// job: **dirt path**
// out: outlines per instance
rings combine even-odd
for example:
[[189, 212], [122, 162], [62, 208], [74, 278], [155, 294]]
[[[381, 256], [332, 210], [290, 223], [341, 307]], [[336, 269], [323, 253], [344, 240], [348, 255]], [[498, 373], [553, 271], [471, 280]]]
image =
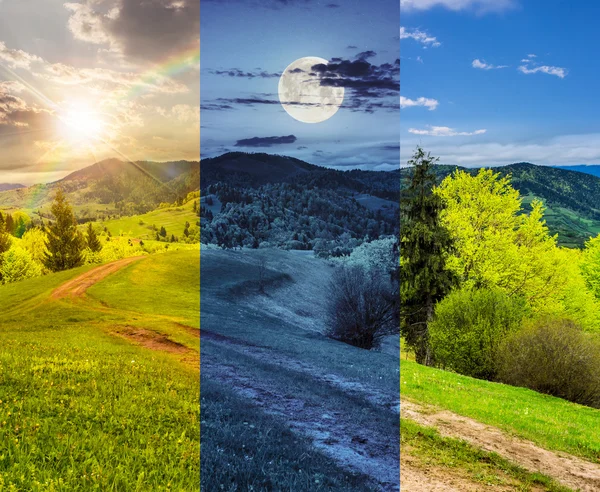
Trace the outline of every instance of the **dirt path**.
[[315, 447], [344, 467], [368, 475], [377, 485], [377, 490], [388, 491], [399, 491], [398, 441], [393, 438], [393, 427], [381, 426], [380, 421], [393, 421], [397, 406], [394, 396], [368, 390], [361, 383], [347, 380], [332, 374], [325, 374], [323, 370], [308, 363], [278, 353], [267, 347], [261, 347], [201, 329], [201, 341], [208, 340], [233, 352], [256, 360], [274, 367], [274, 373], [283, 370], [298, 374], [299, 379], [309, 380], [313, 384], [332, 388], [341, 392], [342, 398], [359, 398], [371, 404], [381, 418], [372, 418], [366, 425], [355, 422], [341, 403], [339, 398], [321, 399], [318, 405], [298, 397], [297, 392], [274, 379], [268, 381], [245, 373], [237, 367], [203, 352], [201, 370], [206, 376], [224, 383], [265, 412], [285, 419], [292, 430], [310, 439]]
[[566, 486], [582, 492], [591, 492], [600, 490], [600, 466], [571, 455], [546, 450], [528, 441], [509, 436], [500, 430], [469, 418], [460, 416], [451, 412], [443, 410], [432, 410], [412, 402], [402, 400], [402, 417], [413, 420], [423, 425], [436, 427], [443, 436], [462, 439], [483, 450], [494, 452], [508, 460], [534, 472], [539, 472], [551, 477]]
[[[410, 401], [402, 401], [402, 417], [413, 420], [422, 425], [437, 427], [443, 436], [462, 439], [483, 450], [494, 452], [532, 472], [540, 472], [571, 488], [584, 492], [600, 490], [600, 466], [565, 453], [558, 453], [546, 450], [530, 442], [509, 436], [498, 429], [447, 411], [433, 411]], [[338, 422], [340, 428], [324, 421], [321, 415], [303, 411], [302, 419], [295, 418], [304, 402], [282, 398], [281, 392], [249, 377], [237, 374], [235, 368], [204, 358], [202, 365], [213, 376], [232, 386], [239, 392], [266, 410], [289, 419], [290, 426], [313, 438], [315, 446], [337, 459], [344, 465], [359, 470], [380, 480], [384, 478], [373, 472], [372, 467], [381, 468], [384, 464], [371, 452], [365, 453], [358, 441], [344, 442], [343, 436], [359, 432], [346, 422]], [[229, 349], [262, 362], [307, 375], [317, 384], [326, 385], [342, 391], [350, 396], [362, 398], [388, 411], [398, 412], [400, 407], [395, 396], [333, 374], [324, 373], [322, 369], [305, 362], [275, 352], [267, 347], [258, 346], [201, 329], [201, 339], [225, 346]], [[412, 466], [409, 457], [402, 460], [402, 490], [413, 492], [436, 490], [478, 490], [476, 485], [462, 477], [455, 476], [442, 469], [425, 471], [418, 467]], [[377, 441], [377, 429], [368, 431], [374, 435]], [[374, 465], [366, 463], [364, 456], [369, 456], [368, 461]]]
[[107, 264], [101, 265], [63, 284], [55, 289], [52, 293], [50, 298], [54, 300], [70, 297], [79, 297], [83, 295], [88, 288], [107, 277], [107, 276], [132, 263], [144, 257], [145, 256], [136, 256], [122, 259]]

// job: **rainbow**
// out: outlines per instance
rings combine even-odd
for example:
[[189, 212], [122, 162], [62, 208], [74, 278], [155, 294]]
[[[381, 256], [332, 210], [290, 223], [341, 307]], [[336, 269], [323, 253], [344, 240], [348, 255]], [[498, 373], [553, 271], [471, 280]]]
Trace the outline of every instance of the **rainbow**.
[[[199, 65], [200, 61], [200, 47], [198, 43], [191, 47], [187, 48], [157, 64], [151, 69], [142, 73], [130, 87], [115, 99], [119, 101], [132, 100], [150, 92], [152, 86], [158, 84], [164, 79], [181, 74]], [[57, 154], [61, 151], [60, 147], [63, 142], [58, 141], [52, 148], [47, 149], [34, 165], [41, 171], [50, 172], [55, 169], [61, 161]], [[0, 66], [28, 89], [31, 94], [55, 112], [58, 108], [57, 104], [7, 67]], [[36, 208], [35, 202], [43, 192], [44, 186], [35, 186], [30, 189], [25, 205], [26, 208]], [[113, 147], [110, 148], [124, 160], [136, 165], [133, 161]], [[14, 138], [24, 138], [23, 134], [28, 132], [15, 132]], [[91, 160], [96, 159], [93, 150], [89, 149]], [[105, 145], [110, 145], [105, 142], [101, 142]]]
[[132, 99], [140, 96], [147, 92], [150, 86], [154, 85], [161, 79], [165, 77], [171, 77], [185, 72], [194, 66], [200, 63], [200, 50], [199, 46], [194, 46], [193, 48], [189, 48], [169, 58], [161, 63], [155, 68], [142, 74], [138, 80], [121, 98]]

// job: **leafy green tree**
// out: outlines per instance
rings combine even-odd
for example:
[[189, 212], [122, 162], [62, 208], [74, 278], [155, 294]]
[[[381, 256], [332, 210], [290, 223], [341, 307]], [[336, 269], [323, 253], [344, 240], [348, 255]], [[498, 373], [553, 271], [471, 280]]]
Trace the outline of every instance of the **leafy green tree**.
[[39, 228], [34, 228], [27, 231], [23, 236], [21, 242], [21, 246], [28, 251], [34, 260], [41, 264], [42, 264], [45, 256], [48, 252], [47, 247], [47, 238], [46, 233]]
[[83, 251], [85, 243], [84, 239], [77, 229], [77, 223], [71, 207], [62, 189], [60, 187], [56, 194], [51, 207], [51, 211], [55, 219], [47, 228], [48, 240], [48, 252], [44, 257], [44, 265], [49, 269], [53, 271], [60, 271], [76, 267], [82, 265], [84, 261]]
[[98, 252], [102, 249], [102, 245], [95, 231], [91, 222], [88, 222], [88, 226], [87, 228], [86, 235], [87, 247], [93, 252]]
[[42, 275], [42, 268], [40, 264], [33, 259], [29, 252], [22, 248], [18, 247], [13, 247], [2, 255], [3, 258], [0, 267], [0, 277], [3, 283], [10, 283]]
[[510, 296], [500, 289], [473, 289], [464, 287], [453, 291], [436, 305], [434, 319], [430, 326], [430, 340], [436, 366], [480, 379], [495, 380], [497, 375], [497, 354], [503, 342], [512, 334], [520, 329], [522, 320], [528, 313], [525, 300], [518, 296]]
[[598, 327], [600, 307], [585, 284], [580, 267], [581, 261], [580, 252], [557, 247], [557, 236], [550, 236], [543, 215], [544, 209], [541, 201], [533, 200], [529, 213], [524, 213], [520, 193], [511, 186], [510, 176], [503, 177], [489, 169], [481, 169], [476, 176], [459, 170], [445, 179], [434, 192], [445, 201], [446, 207], [442, 214], [442, 222], [450, 232], [456, 248], [448, 257], [447, 264], [457, 275], [462, 287], [491, 289], [499, 288], [510, 296], [523, 296], [536, 315], [568, 316], [590, 330]]
[[426, 153], [419, 146], [408, 164], [412, 166], [412, 171], [408, 177], [409, 183], [401, 199], [401, 213], [400, 248], [401, 252], [400, 267], [401, 329], [407, 344], [415, 352], [416, 362], [430, 366], [433, 362], [429, 339], [429, 324], [432, 320], [436, 303], [446, 296], [455, 283], [455, 275], [446, 267], [446, 258], [453, 248], [453, 242], [449, 233], [442, 223], [440, 216], [445, 207], [441, 197], [433, 192], [435, 181], [433, 166], [439, 160]]

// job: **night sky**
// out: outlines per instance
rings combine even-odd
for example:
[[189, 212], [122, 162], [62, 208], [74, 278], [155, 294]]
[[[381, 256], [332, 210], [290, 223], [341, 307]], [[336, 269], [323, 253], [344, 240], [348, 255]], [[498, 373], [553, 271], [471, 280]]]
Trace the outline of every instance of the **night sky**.
[[[397, 169], [399, 165], [399, 0], [361, 1], [271, 0], [203, 1], [201, 13], [201, 157], [211, 157], [229, 151], [265, 152], [294, 156], [314, 164], [341, 169], [355, 168], [385, 170]], [[336, 114], [324, 122], [312, 124], [299, 122], [286, 113], [279, 102], [278, 93], [279, 78], [284, 69], [296, 59], [309, 56], [320, 57], [330, 61], [324, 78], [333, 77], [345, 90], [344, 102]]]

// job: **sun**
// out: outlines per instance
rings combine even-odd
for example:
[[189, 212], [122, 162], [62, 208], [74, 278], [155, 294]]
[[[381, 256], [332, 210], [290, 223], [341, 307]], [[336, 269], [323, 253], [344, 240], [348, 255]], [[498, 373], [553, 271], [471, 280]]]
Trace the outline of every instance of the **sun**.
[[67, 105], [59, 111], [58, 115], [60, 122], [60, 130], [63, 138], [67, 141], [73, 144], [87, 144], [101, 140], [106, 127], [106, 123], [99, 112], [95, 110], [85, 103], [75, 102]]

